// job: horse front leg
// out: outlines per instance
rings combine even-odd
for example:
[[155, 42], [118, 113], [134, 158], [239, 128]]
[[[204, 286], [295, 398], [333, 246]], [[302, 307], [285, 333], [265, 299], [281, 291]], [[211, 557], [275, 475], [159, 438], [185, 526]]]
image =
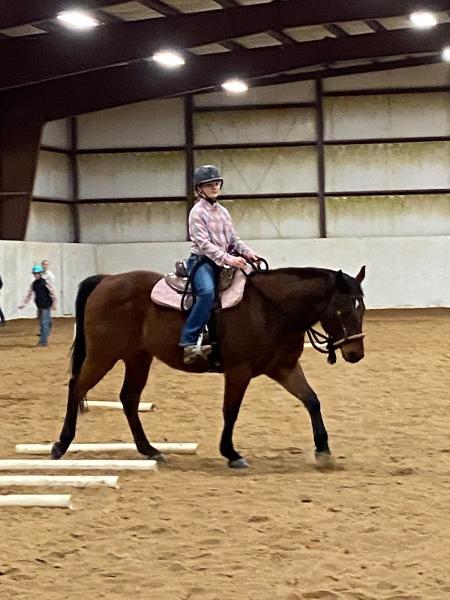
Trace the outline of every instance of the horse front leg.
[[120, 394], [120, 398], [137, 450], [142, 454], [157, 461], [164, 462], [164, 455], [151, 445], [145, 433], [141, 422], [139, 416], [138, 410], [141, 394], [147, 382], [149, 370], [154, 357], [145, 352], [138, 352], [132, 357], [128, 358], [125, 362], [125, 376], [122, 388]]
[[270, 376], [288, 391], [302, 402], [309, 414], [311, 421], [315, 446], [315, 456], [318, 463], [324, 466], [331, 462], [331, 454], [328, 443], [328, 435], [322, 417], [319, 399], [308, 383], [301, 367], [298, 363], [293, 369], [281, 369], [275, 373], [271, 373]]
[[220, 446], [220, 451], [223, 456], [228, 459], [228, 466], [231, 468], [246, 468], [249, 466], [247, 462], [234, 448], [232, 439], [234, 426], [238, 416], [243, 397], [250, 381], [251, 377], [247, 370], [241, 369], [225, 372], [225, 388], [223, 410], [224, 425], [221, 437]]

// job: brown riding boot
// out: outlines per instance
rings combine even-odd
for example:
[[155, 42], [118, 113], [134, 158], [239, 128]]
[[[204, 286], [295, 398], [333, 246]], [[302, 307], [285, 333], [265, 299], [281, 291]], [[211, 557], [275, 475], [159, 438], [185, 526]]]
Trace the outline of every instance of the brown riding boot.
[[183, 360], [184, 364], [190, 364], [200, 359], [206, 360], [212, 350], [212, 346], [208, 345], [201, 346], [195, 345], [184, 346]]

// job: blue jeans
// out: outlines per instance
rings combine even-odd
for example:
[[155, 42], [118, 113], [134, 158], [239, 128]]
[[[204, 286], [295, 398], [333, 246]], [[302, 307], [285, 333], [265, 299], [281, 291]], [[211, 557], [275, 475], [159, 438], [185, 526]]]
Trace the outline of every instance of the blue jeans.
[[52, 325], [51, 308], [41, 309], [38, 308], [38, 317], [40, 325], [40, 333], [39, 344], [47, 344], [48, 337], [50, 333]]
[[[196, 294], [196, 299], [194, 304], [188, 315], [182, 331], [179, 345], [184, 346], [195, 345], [201, 332], [209, 320], [215, 299], [215, 266], [210, 262], [205, 262], [196, 270], [192, 284]], [[187, 265], [189, 275], [200, 258], [195, 255], [191, 255], [188, 260]]]

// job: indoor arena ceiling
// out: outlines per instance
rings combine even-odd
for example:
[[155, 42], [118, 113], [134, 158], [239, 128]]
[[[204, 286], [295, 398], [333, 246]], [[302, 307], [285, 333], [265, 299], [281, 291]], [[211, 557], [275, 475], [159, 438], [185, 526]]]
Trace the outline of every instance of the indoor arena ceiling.
[[[127, 2], [111, 0], [0, 0], [0, 98], [9, 104], [26, 95], [39, 105], [43, 119], [48, 120], [149, 99], [218, 90], [225, 78], [240, 76], [253, 86], [381, 70], [440, 62], [442, 49], [450, 44], [450, 0], [275, 0], [271, 2], [252, 0], [145, 0]], [[56, 16], [62, 11], [75, 8], [89, 10], [100, 26], [87, 30], [68, 30]], [[149, 58], [156, 52], [167, 47], [184, 53], [186, 63], [177, 70], [166, 70]], [[420, 30], [412, 27], [409, 16], [415, 10], [432, 10], [439, 21], [436, 27]]]

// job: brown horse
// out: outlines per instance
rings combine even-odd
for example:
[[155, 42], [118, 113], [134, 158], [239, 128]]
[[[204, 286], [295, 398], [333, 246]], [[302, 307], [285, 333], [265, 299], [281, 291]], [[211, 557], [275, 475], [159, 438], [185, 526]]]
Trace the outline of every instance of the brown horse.
[[[304, 403], [311, 419], [317, 459], [324, 463], [329, 457], [328, 435], [323, 422], [318, 398], [309, 385], [298, 362], [303, 350], [305, 332], [319, 321], [326, 333], [330, 355], [339, 347], [345, 361], [356, 363], [364, 357], [362, 326], [364, 307], [361, 285], [366, 272], [364, 266], [355, 278], [338, 271], [313, 268], [285, 268], [254, 273], [248, 277], [242, 302], [222, 313], [220, 343], [225, 381], [225, 391], [223, 408], [224, 424], [219, 450], [232, 468], [248, 467], [247, 461], [233, 448], [232, 434], [244, 394], [251, 379], [260, 375], [267, 375]], [[205, 363], [183, 365], [183, 351], [178, 345], [184, 317], [181, 312], [155, 304], [150, 297], [151, 289], [163, 275], [153, 272], [136, 271], [117, 275], [98, 275], [87, 278], [80, 285], [76, 301], [76, 331], [72, 359], [72, 376], [70, 380], [66, 416], [59, 440], [52, 447], [52, 458], [58, 459], [66, 452], [75, 435], [78, 410], [83, 408], [85, 396], [119, 360], [123, 360], [126, 370], [120, 397], [138, 452], [162, 462], [164, 458], [148, 441], [138, 416], [138, 405], [154, 356], [173, 368], [189, 372], [201, 373], [209, 370]]]

